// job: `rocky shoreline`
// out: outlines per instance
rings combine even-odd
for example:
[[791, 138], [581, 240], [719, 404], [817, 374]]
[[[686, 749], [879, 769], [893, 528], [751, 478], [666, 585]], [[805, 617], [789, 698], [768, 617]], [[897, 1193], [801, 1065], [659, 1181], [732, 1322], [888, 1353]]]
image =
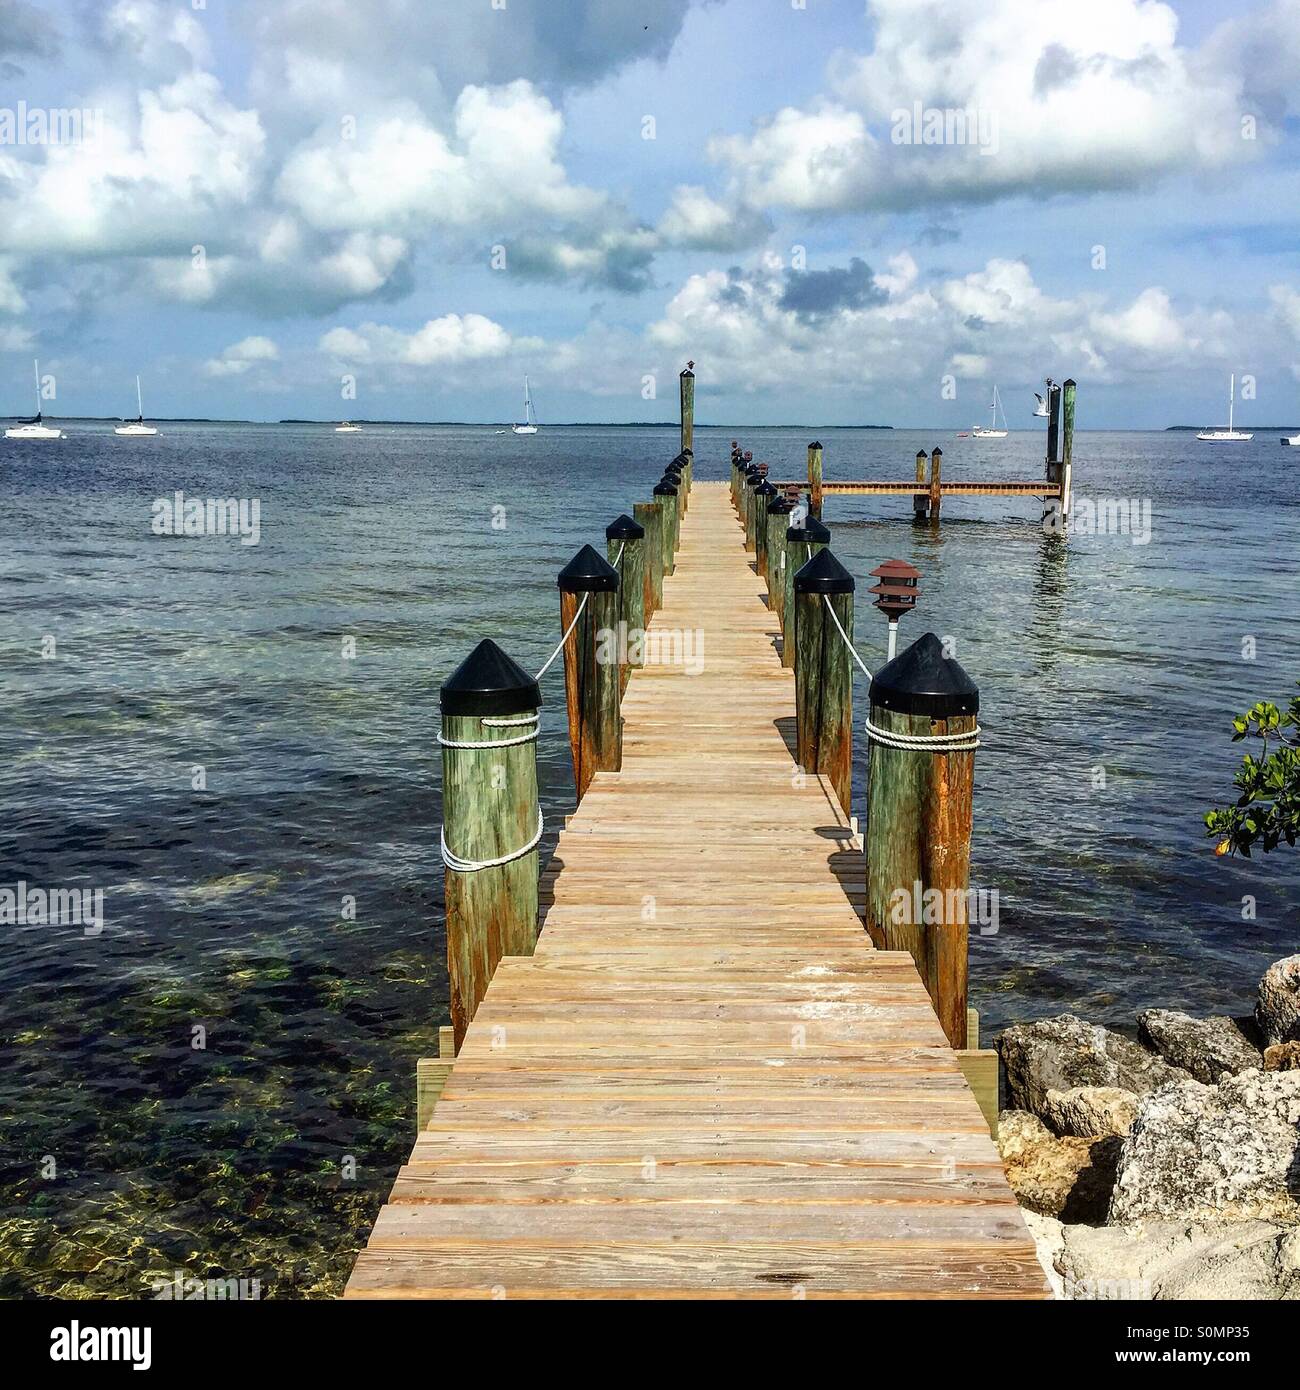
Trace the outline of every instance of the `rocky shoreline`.
[[1006, 1029], [997, 1041], [1010, 1107], [999, 1115], [999, 1148], [1057, 1297], [1157, 1299], [1300, 1299], [1300, 954], [1274, 962], [1259, 983], [1253, 1016], [1197, 1018], [1182, 1012], [1151, 1008], [1137, 1018], [1136, 1039], [1068, 1014]]

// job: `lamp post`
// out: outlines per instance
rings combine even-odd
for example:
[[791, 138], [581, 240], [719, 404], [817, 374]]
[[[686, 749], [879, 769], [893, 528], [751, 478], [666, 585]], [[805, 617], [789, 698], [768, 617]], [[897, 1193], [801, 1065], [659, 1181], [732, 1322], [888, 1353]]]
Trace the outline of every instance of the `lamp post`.
[[888, 659], [893, 661], [897, 650], [898, 623], [901, 616], [913, 610], [919, 595], [920, 571], [902, 560], [887, 560], [870, 573], [879, 581], [870, 591], [878, 596], [873, 604], [888, 618]]

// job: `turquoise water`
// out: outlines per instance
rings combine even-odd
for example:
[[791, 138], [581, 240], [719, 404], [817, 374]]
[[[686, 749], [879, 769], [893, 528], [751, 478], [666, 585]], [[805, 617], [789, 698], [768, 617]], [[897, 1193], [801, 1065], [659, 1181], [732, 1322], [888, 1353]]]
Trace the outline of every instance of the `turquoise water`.
[[[167, 426], [157, 440], [132, 441], [76, 424], [60, 444], [9, 444], [0, 456], [3, 515], [0, 883], [104, 889], [105, 926], [96, 936], [75, 925], [4, 926], [0, 1088], [0, 1295], [147, 1293], [150, 1272], [261, 1279], [264, 1295], [298, 1297], [335, 1292], [413, 1134], [413, 1070], [448, 1014], [438, 857], [438, 682], [486, 635], [535, 670], [558, 639], [557, 570], [651, 487], [676, 447], [673, 431], [635, 428], [546, 429], [526, 441], [479, 427], [373, 427], [353, 437], [310, 426]], [[999, 932], [972, 942], [972, 993], [989, 1029], [1063, 1008], [1121, 1024], [1147, 1005], [1247, 1012], [1263, 965], [1299, 948], [1300, 860], [1284, 851], [1250, 863], [1213, 858], [1200, 813], [1231, 793], [1230, 717], [1259, 698], [1287, 699], [1300, 673], [1296, 466], [1272, 436], [1225, 451], [1180, 434], [1080, 434], [1075, 496], [1150, 500], [1150, 543], [1125, 535], [1045, 536], [1032, 499], [949, 500], [941, 529], [913, 528], [906, 498], [829, 498], [835, 552], [861, 582], [883, 558], [907, 558], [923, 572], [920, 612], [904, 621], [904, 642], [928, 629], [955, 639], [957, 657], [982, 687], [985, 742], [977, 757], [974, 880], [999, 894]], [[827, 478], [909, 476], [916, 449], [943, 446], [945, 479], [1041, 475], [1042, 435], [1023, 431], [999, 443], [906, 432], [822, 430]], [[260, 544], [152, 535], [151, 504], [179, 489], [192, 496], [259, 499]], [[733, 433], [779, 476], [801, 477], [810, 430], [697, 430], [697, 478], [723, 478]], [[572, 800], [559, 668], [550, 671], [540, 756], [548, 848]], [[879, 661], [885, 625], [860, 594], [856, 637], [869, 665]]]

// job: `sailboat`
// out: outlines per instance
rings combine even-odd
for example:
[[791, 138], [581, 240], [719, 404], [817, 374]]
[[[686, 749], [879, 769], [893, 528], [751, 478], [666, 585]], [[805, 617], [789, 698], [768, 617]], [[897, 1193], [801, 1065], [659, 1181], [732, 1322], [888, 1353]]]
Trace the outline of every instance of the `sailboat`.
[[973, 426], [971, 432], [972, 436], [978, 438], [1006, 438], [1008, 433], [1004, 411], [1002, 415], [1002, 429], [997, 428], [997, 421], [998, 415], [1002, 410], [997, 386], [995, 384], [990, 408], [991, 422], [990, 427]]
[[1202, 430], [1196, 435], [1199, 442], [1244, 442], [1253, 439], [1253, 432], [1245, 432], [1235, 431], [1233, 427], [1233, 414], [1235, 398], [1235, 372], [1230, 377], [1230, 396], [1228, 426], [1227, 430], [1215, 429]]
[[530, 395], [529, 380], [526, 375], [524, 386], [524, 423], [512, 425], [512, 432], [519, 435], [534, 434], [538, 431]]
[[138, 415], [134, 421], [125, 422], [113, 430], [116, 435], [128, 437], [137, 437], [156, 436], [158, 432], [157, 428], [146, 424], [143, 417], [142, 399], [140, 377], [136, 375], [137, 391]]
[[348, 433], [361, 432], [361, 427], [348, 421], [344, 421], [334, 428], [336, 433]]
[[36, 396], [38, 408], [36, 416], [30, 419], [20, 419], [18, 425], [5, 429], [5, 438], [18, 440], [33, 439], [61, 439], [66, 437], [60, 429], [44, 425], [41, 407], [39, 363], [34, 361], [36, 386]]

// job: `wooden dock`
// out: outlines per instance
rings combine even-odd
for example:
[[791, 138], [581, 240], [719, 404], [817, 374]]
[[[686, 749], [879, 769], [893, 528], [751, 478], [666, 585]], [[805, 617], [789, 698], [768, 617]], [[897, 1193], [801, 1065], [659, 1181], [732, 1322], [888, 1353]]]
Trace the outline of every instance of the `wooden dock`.
[[908, 953], [874, 950], [862, 923], [863, 859], [833, 792], [793, 763], [794, 679], [778, 655], [780, 624], [767, 607], [724, 484], [696, 483], [681, 529], [681, 547], [651, 634], [703, 633], [702, 671], [693, 675], [667, 651], [632, 675], [625, 697], [622, 771], [597, 773], [541, 879], [542, 929], [534, 956], [503, 958], [465, 1036], [442, 1093], [354, 1268], [347, 1298], [1045, 1298], [1048, 1288], [984, 1119]]

